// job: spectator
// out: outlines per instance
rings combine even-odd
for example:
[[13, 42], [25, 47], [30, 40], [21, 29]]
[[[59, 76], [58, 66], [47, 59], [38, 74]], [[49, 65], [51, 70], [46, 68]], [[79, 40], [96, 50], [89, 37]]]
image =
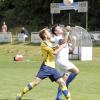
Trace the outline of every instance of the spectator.
[[20, 33], [23, 34], [24, 34], [24, 38], [27, 38], [29, 36], [25, 33], [27, 33], [25, 28], [23, 26]]
[[25, 28], [23, 26], [20, 33], [22, 34], [25, 34]]
[[5, 22], [3, 22], [2, 28], [2, 32], [7, 32], [8, 31], [7, 26]]

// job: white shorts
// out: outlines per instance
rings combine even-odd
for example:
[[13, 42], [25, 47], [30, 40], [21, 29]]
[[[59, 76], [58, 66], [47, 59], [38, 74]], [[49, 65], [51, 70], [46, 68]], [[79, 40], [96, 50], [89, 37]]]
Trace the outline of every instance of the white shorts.
[[61, 74], [68, 73], [68, 70], [72, 69], [72, 68], [76, 66], [71, 62], [68, 60], [64, 60], [58, 59], [56, 62], [56, 68]]

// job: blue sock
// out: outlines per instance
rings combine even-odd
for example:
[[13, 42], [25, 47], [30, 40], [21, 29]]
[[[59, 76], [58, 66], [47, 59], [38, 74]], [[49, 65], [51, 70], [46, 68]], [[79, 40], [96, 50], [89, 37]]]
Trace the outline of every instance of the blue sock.
[[68, 96], [68, 92], [70, 92], [68, 90], [65, 90], [61, 92], [66, 96], [64, 97]]
[[[66, 85], [68, 88], [69, 83], [78, 75], [75, 73], [71, 73], [68, 77], [67, 82], [66, 80]], [[61, 100], [61, 98], [62, 94], [63, 94], [61, 89], [59, 88], [58, 87], [58, 91], [57, 95], [56, 100]]]
[[57, 95], [56, 100], [61, 100], [62, 92], [63, 91], [59, 88], [58, 87], [58, 91]]
[[66, 85], [68, 88], [69, 83], [78, 75], [75, 73], [71, 73], [68, 77], [67, 82], [66, 80]]

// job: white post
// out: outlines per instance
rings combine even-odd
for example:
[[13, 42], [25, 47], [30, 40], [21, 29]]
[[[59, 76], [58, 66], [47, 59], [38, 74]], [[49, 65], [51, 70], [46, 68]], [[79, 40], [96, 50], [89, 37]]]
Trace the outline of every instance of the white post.
[[70, 17], [70, 11], [69, 13], [69, 26], [71, 23], [71, 17], [70, 19], [71, 15]]
[[86, 30], [88, 30], [88, 12], [86, 12]]
[[51, 14], [51, 23], [53, 26], [54, 21], [53, 23], [53, 14]]

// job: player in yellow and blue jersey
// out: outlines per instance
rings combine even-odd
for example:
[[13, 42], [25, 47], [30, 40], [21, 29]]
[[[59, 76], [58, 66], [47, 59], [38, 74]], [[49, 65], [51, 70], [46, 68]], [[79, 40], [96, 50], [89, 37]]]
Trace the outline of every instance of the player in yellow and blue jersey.
[[48, 30], [49, 29], [44, 29], [42, 30], [41, 30], [39, 35], [40, 37], [43, 41], [41, 44], [41, 49], [43, 58], [43, 62], [37, 74], [35, 79], [31, 82], [28, 84], [27, 85], [23, 90], [23, 91], [18, 94], [17, 95], [16, 100], [21, 100], [22, 96], [32, 89], [33, 87], [37, 86], [40, 82], [42, 80], [48, 77], [48, 79], [49, 77], [51, 81], [54, 81], [58, 83], [63, 93], [67, 100], [71, 100], [70, 96], [70, 92], [69, 92], [63, 79], [62, 78], [61, 74], [55, 69], [55, 55], [62, 49], [66, 46], [66, 43], [59, 46], [59, 48], [55, 50], [52, 48], [52, 45], [50, 41], [51, 36]]

